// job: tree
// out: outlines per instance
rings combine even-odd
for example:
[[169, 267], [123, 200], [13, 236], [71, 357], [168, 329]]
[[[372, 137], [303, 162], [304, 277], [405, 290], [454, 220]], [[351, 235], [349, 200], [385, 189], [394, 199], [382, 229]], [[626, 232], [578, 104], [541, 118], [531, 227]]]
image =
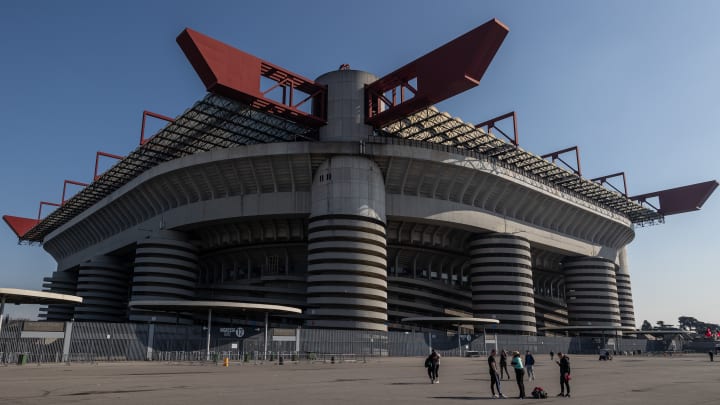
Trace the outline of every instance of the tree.
[[644, 320], [642, 325], [641, 330], [652, 330], [652, 325], [646, 320]]

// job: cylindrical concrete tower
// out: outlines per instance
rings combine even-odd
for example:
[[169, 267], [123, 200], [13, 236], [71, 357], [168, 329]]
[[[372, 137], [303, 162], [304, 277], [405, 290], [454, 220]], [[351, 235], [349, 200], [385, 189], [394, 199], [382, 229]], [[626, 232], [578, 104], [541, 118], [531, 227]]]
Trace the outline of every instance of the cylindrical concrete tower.
[[[76, 295], [78, 273], [75, 271], [56, 271], [49, 277], [44, 278], [44, 290], [54, 293], [72, 295]], [[74, 318], [74, 304], [49, 304], [45, 310], [41, 308], [41, 312], [46, 312], [40, 316], [49, 321], [69, 321]]]
[[618, 296], [615, 273], [615, 262], [606, 259], [597, 257], [566, 258], [563, 263], [569, 323], [570, 326], [602, 326], [619, 327], [621, 323]]
[[372, 134], [373, 128], [365, 123], [365, 93], [364, 86], [375, 81], [377, 77], [367, 72], [352, 70], [339, 70], [324, 74], [316, 79], [317, 83], [328, 85], [327, 104], [327, 124], [319, 129], [319, 141], [361, 141], [367, 139]]
[[511, 234], [496, 234], [479, 235], [470, 240], [469, 246], [470, 258], [470, 270], [473, 312], [475, 316], [485, 318], [495, 318], [499, 320], [498, 331], [505, 333], [528, 334], [536, 334], [536, 322], [530, 244], [526, 239]]
[[79, 269], [77, 283], [77, 295], [83, 298], [83, 302], [75, 307], [74, 319], [80, 321], [120, 322], [126, 319], [127, 314], [129, 270], [117, 259], [107, 256], [100, 256], [81, 264]]
[[[196, 247], [187, 241], [183, 233], [163, 230], [155, 233], [148, 238], [137, 242], [133, 276], [131, 301], [146, 300], [189, 300], [194, 298], [197, 285], [198, 259]], [[130, 315], [130, 321], [149, 321], [154, 317], [157, 322], [173, 322], [188, 321], [188, 317], [178, 317], [161, 313], [153, 313], [145, 311], [133, 310]]]
[[627, 251], [626, 246], [619, 251], [618, 264], [616, 275], [617, 289], [620, 309], [621, 323], [623, 327], [628, 327], [637, 328], [634, 313], [634, 308], [631, 287], [630, 277], [628, 265]]
[[354, 156], [337, 156], [329, 159], [320, 166], [313, 181], [311, 215], [308, 227], [308, 271], [307, 282], [308, 326], [381, 330], [387, 330], [387, 258], [385, 220], [385, 195], [384, 184], [380, 169], [371, 160]]

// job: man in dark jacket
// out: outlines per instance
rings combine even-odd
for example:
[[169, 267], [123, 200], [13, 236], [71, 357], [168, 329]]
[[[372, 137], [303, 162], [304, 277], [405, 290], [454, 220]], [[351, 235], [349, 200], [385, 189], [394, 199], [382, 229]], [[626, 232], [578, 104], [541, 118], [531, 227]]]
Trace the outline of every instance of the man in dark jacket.
[[560, 380], [561, 392], [558, 396], [570, 397], [570, 388], [569, 384], [570, 378], [570, 361], [568, 356], [560, 352], [558, 352], [559, 361], [555, 362], [560, 366]]

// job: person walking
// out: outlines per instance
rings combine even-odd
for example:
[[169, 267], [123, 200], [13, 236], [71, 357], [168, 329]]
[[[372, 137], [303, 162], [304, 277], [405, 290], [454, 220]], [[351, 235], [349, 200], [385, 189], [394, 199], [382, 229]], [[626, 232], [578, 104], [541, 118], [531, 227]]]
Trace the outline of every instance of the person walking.
[[535, 363], [534, 357], [529, 350], [527, 350], [525, 356], [525, 367], [529, 381], [531, 381], [535, 379], [534, 373], [534, 369], [533, 367]]
[[568, 356], [560, 352], [558, 352], [559, 361], [556, 361], [560, 368], [560, 380], [561, 392], [558, 396], [570, 397], [570, 388], [569, 384], [570, 378], [570, 361]]
[[511, 363], [515, 371], [516, 379], [519, 391], [519, 399], [525, 399], [524, 377], [525, 373], [522, 361], [519, 352], [515, 351], [512, 358]]
[[713, 360], [714, 354], [712, 350], [708, 352], [709, 357], [711, 362], [715, 361]]
[[[495, 357], [497, 353], [495, 349], [492, 349], [490, 355], [487, 360], [488, 360], [489, 372], [491, 380], [490, 381], [490, 386], [493, 398], [505, 398], [501, 391], [500, 376], [499, 376], [497, 363]], [[497, 394], [494, 392], [497, 387]]]
[[549, 354], [550, 354], [551, 361], [555, 360], [554, 359], [554, 352], [552, 351], [551, 350]]
[[503, 377], [503, 370], [505, 375], [507, 375], [507, 379], [510, 379], [510, 374], [507, 367], [507, 352], [504, 350], [502, 350], [500, 356], [500, 363], [499, 361], [500, 367], [500, 373], [501, 379], [505, 379]]
[[435, 383], [435, 384], [439, 383], [439, 377], [440, 355], [433, 349], [430, 354], [426, 360], [425, 364], [428, 369], [428, 375], [431, 381], [431, 384]]

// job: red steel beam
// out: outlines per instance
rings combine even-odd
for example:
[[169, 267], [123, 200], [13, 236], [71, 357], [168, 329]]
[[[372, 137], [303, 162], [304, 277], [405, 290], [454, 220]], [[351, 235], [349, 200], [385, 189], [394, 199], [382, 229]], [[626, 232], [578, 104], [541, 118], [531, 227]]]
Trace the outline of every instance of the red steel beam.
[[39, 205], [38, 218], [37, 217], [38, 224], [42, 219], [42, 207], [46, 205], [49, 206], [61, 207], [61, 204], [43, 201], [41, 201]]
[[[626, 177], [624, 172], [621, 172], [613, 174], [599, 177], [590, 180], [594, 182], [598, 182], [601, 184], [607, 184], [617, 191], [623, 193], [627, 198], [628, 194], [628, 191]], [[623, 182], [624, 191], [621, 191], [606, 180], [616, 177], [622, 176]]]
[[[576, 145], [568, 148], [546, 154], [541, 156], [542, 159], [547, 159], [545, 158], [551, 157], [554, 164], [558, 159], [579, 176], [582, 177], [580, 158], [579, 149]], [[575, 152], [577, 168], [574, 168], [559, 156], [571, 151]]]
[[116, 155], [100, 151], [99, 150], [96, 154], [95, 168], [94, 170], [93, 181], [97, 180], [102, 175], [98, 175], [99, 158], [102, 156], [112, 158], [117, 160], [121, 160], [125, 158], [124, 156]]
[[61, 205], [64, 205], [66, 201], [65, 198], [68, 183], [69, 184], [76, 185], [84, 187], [86, 187], [90, 184], [65, 179], [64, 182], [62, 196], [61, 201]]
[[2, 218], [11, 229], [16, 235], [20, 239], [30, 230], [38, 224], [39, 220], [30, 218], [16, 217], [17, 216], [4, 215]]
[[[480, 128], [487, 127], [486, 132], [490, 133], [493, 127], [496, 129], [515, 146], [519, 146], [519, 136], [517, 126], [517, 114], [513, 111], [497, 117], [475, 125], [476, 128]], [[513, 125], [513, 137], [508, 136], [507, 134], [498, 127], [495, 124], [506, 119], [512, 117]]]
[[[495, 18], [366, 86], [366, 123], [379, 128], [401, 119], [411, 114], [477, 86], [509, 31], [508, 27]], [[385, 96], [387, 92], [392, 92], [392, 100]], [[400, 88], [400, 101], [397, 100], [397, 88]], [[407, 90], [413, 96], [404, 97]], [[417, 84], [417, 88], [411, 84], [414, 80]]]
[[663, 215], [670, 215], [700, 210], [702, 206], [712, 194], [718, 186], [718, 182], [715, 180], [654, 192], [630, 197], [631, 200], [646, 202], [648, 198], [653, 198], [657, 197], [660, 205], [658, 212]]
[[144, 135], [145, 131], [146, 117], [151, 116], [149, 117], [155, 118], [166, 121], [170, 123], [174, 122], [174, 118], [169, 117], [155, 113], [145, 110], [143, 112], [142, 119], [140, 139], [140, 145], [144, 145], [149, 139], [149, 138], [146, 139]]
[[[249, 104], [253, 107], [308, 126], [318, 127], [326, 124], [326, 87], [281, 67], [275, 65], [190, 29], [185, 29], [177, 38], [177, 42], [206, 87], [207, 91]], [[265, 97], [268, 93], [278, 87], [282, 88], [282, 99], [278, 101]], [[261, 91], [261, 77], [268, 78], [277, 84], [267, 91]], [[309, 103], [311, 114], [298, 109]], [[298, 91], [302, 93], [299, 97], [294, 94]]]

